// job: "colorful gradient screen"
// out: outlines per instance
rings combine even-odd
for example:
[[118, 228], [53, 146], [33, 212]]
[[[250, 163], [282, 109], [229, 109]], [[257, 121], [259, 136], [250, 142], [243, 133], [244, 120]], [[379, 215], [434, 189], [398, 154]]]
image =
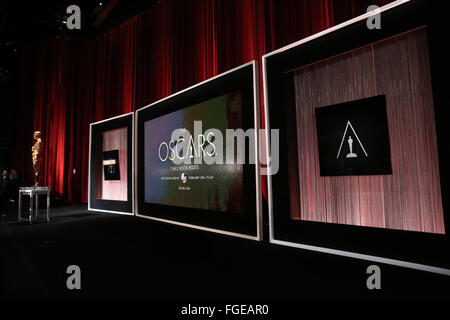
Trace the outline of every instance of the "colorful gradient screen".
[[[231, 164], [226, 164], [226, 129], [235, 129], [242, 128], [242, 95], [241, 91], [231, 92], [214, 98], [144, 122], [145, 202], [163, 205], [200, 209], [212, 211], [239, 213], [244, 211], [243, 196], [243, 165], [235, 163]], [[202, 159], [205, 154], [214, 156], [214, 161], [210, 158], [209, 162]], [[177, 134], [173, 134], [175, 130], [186, 133], [181, 136]], [[183, 136], [183, 144], [177, 145]], [[199, 141], [204, 149], [198, 149]], [[187, 143], [190, 135], [192, 138], [191, 143]]]

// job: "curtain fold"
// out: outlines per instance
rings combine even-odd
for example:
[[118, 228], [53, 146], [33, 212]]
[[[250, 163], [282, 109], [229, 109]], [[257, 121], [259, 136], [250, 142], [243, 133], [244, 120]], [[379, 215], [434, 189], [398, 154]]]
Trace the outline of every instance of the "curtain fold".
[[[41, 159], [42, 185], [50, 185], [58, 196], [69, 202], [87, 202], [89, 129], [89, 123], [133, 111], [185, 88], [249, 61], [256, 60], [260, 62], [263, 54], [363, 13], [369, 4], [386, 4], [386, 0], [372, 0], [367, 3], [355, 0], [196, 0], [194, 5], [192, 1], [174, 0], [161, 0], [136, 16], [97, 39], [51, 39], [21, 47], [21, 91], [17, 124], [17, 144], [13, 151], [13, 167], [19, 169], [23, 185], [31, 185], [33, 178], [30, 149], [34, 130], [42, 130], [43, 148]], [[261, 125], [264, 126], [264, 113], [261, 112]], [[261, 90], [261, 111], [263, 103]]]

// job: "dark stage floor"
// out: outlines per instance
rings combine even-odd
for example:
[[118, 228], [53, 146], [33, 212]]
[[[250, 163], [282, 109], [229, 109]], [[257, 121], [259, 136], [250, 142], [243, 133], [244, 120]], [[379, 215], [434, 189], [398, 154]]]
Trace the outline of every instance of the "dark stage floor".
[[[382, 290], [371, 291], [366, 288], [366, 269], [369, 262], [272, 245], [194, 230], [135, 217], [89, 212], [86, 205], [52, 208], [52, 221], [33, 224], [15, 222], [17, 216], [13, 215], [0, 220], [0, 299], [33, 298], [119, 298], [171, 299], [214, 299], [237, 300], [250, 298], [254, 300], [291, 299], [314, 299], [449, 298], [450, 277], [380, 264], [382, 272]], [[81, 267], [82, 290], [68, 290], [66, 286], [66, 268], [70, 265], [77, 265]]]

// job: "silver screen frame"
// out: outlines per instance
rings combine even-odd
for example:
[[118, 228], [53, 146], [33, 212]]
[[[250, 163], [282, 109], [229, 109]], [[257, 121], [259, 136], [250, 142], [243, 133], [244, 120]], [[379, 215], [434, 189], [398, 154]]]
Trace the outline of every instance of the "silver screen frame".
[[[349, 251], [333, 249], [325, 247], [304, 244], [276, 239], [274, 235], [274, 212], [272, 194], [272, 179], [270, 173], [270, 168], [268, 167], [269, 174], [267, 176], [267, 185], [269, 220], [269, 239], [270, 243], [307, 250], [325, 253], [351, 258], [401, 267], [413, 269], [450, 276], [450, 270], [448, 269], [422, 264], [365, 254]], [[415, 0], [398, 0], [381, 7], [374, 11], [366, 13], [335, 26], [278, 49], [266, 54], [262, 58], [263, 86], [264, 91], [263, 94], [264, 101], [265, 123], [266, 129], [270, 131], [268, 89], [267, 59], [270, 57], [307, 43], [311, 41], [361, 21], [409, 2]], [[270, 150], [269, 134], [266, 134], [265, 145], [266, 143], [266, 150]], [[266, 152], [267, 162], [269, 164], [269, 156]]]
[[[260, 114], [260, 99], [258, 62], [254, 60], [213, 77], [159, 100], [137, 110], [135, 120], [137, 122], [139, 118], [139, 113], [145, 109], [149, 108], [161, 102], [203, 85], [209, 82], [217, 79], [251, 65], [253, 66], [253, 88], [254, 108], [255, 148], [255, 158], [256, 202], [256, 215], [257, 235], [255, 236], [208, 227], [156, 217], [139, 214], [139, 205], [137, 199], [139, 188], [135, 180], [135, 197], [134, 201], [135, 207], [135, 216], [139, 217], [172, 224], [199, 230], [243, 238], [251, 240], [261, 241], [263, 237], [262, 201], [261, 177], [260, 172], [259, 149], [260, 140], [259, 142]], [[137, 168], [137, 163], [140, 150], [136, 146], [135, 161], [134, 159], [135, 168]], [[139, 173], [135, 169], [135, 177]], [[135, 126], [135, 131], [137, 131], [137, 126]], [[137, 132], [135, 132], [136, 137]]]
[[[88, 183], [88, 210], [91, 211], [103, 212], [117, 214], [133, 216], [135, 215], [135, 153], [135, 112], [130, 112], [125, 114], [124, 114], [92, 123], [90, 124], [89, 129], [89, 150]], [[132, 144], [131, 148], [132, 156], [132, 160], [131, 164], [127, 164], [132, 166], [132, 173], [131, 177], [132, 181], [131, 186], [132, 184], [132, 212], [115, 211], [111, 210], [97, 209], [91, 206], [91, 172], [91, 166], [92, 160], [91, 156], [92, 132], [92, 127], [96, 125], [114, 120], [120, 118], [129, 116], [132, 115], [131, 133], [132, 131]]]

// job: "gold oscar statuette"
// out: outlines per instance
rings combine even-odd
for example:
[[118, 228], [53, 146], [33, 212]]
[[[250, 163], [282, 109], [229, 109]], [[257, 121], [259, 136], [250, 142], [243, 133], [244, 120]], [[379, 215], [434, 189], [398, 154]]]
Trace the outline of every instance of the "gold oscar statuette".
[[39, 177], [40, 173], [39, 168], [39, 158], [41, 146], [41, 132], [39, 131], [35, 131], [33, 137], [35, 141], [34, 145], [32, 147], [32, 158], [33, 166], [35, 174], [35, 186], [39, 186]]

